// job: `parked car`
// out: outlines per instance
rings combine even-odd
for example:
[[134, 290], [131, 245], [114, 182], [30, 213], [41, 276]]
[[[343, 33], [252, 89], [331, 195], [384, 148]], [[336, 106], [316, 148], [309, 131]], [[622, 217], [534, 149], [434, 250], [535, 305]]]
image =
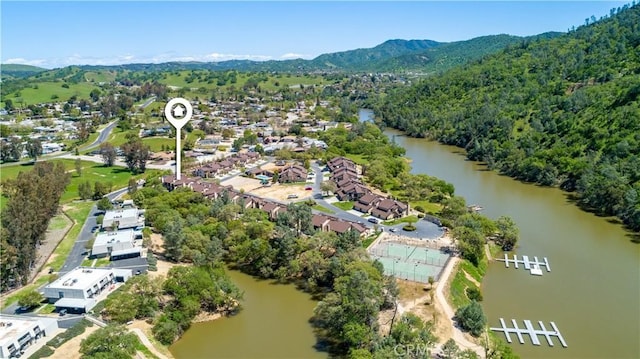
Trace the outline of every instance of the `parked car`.
[[367, 220], [371, 223], [378, 224], [379, 222], [379, 220], [375, 218], [372, 217]]
[[308, 190], [312, 190], [314, 189], [310, 186], [308, 186], [304, 188], [306, 189], [304, 190], [310, 191]]
[[390, 231], [395, 233], [396, 231], [397, 233], [397, 229], [395, 228], [391, 228]]
[[299, 196], [295, 194], [291, 194], [287, 196], [287, 199], [297, 199], [298, 197]]
[[59, 311], [59, 315], [61, 316], [65, 316], [67, 313], [67, 309], [63, 309]]

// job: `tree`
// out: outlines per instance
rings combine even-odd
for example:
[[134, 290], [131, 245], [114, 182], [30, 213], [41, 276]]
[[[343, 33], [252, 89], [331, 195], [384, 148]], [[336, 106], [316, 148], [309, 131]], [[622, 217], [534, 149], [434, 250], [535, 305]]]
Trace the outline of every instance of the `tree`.
[[455, 315], [456, 319], [462, 328], [468, 331], [473, 335], [477, 337], [482, 333], [486, 324], [487, 320], [479, 303], [473, 300], [471, 303], [465, 306], [458, 309]]
[[105, 183], [98, 181], [97, 180], [94, 184], [94, 189], [92, 199], [97, 200], [102, 199], [105, 195], [109, 193], [109, 189], [107, 185]]
[[122, 148], [127, 166], [132, 173], [144, 173], [146, 169], [146, 163], [150, 156], [150, 147], [144, 144], [140, 138], [136, 136], [130, 136], [127, 143], [122, 146]]
[[132, 178], [129, 179], [128, 184], [128, 194], [131, 195], [135, 194], [136, 190], [137, 192], [138, 184], [136, 179], [132, 177]]
[[457, 356], [460, 351], [460, 348], [452, 337], [443, 345], [442, 350], [445, 359], [456, 359]]
[[106, 197], [102, 197], [97, 203], [97, 209], [101, 211], [104, 211], [113, 209], [113, 206], [110, 200]]
[[26, 148], [28, 155], [32, 158], [34, 162], [37, 161], [37, 157], [41, 155], [43, 151], [42, 145], [40, 140], [38, 139], [31, 139], [26, 143]]
[[496, 224], [498, 231], [498, 236], [496, 240], [496, 243], [501, 246], [504, 251], [508, 251], [512, 250], [515, 246], [518, 240], [519, 234], [519, 230], [514, 221], [510, 217], [506, 216], [501, 216], [496, 220]]
[[96, 358], [110, 358], [119, 359], [130, 358], [136, 353], [136, 348], [139, 344], [138, 337], [123, 326], [109, 325], [107, 327], [101, 328], [91, 334], [81, 342], [80, 350], [83, 359]]
[[330, 193], [333, 193], [337, 192], [337, 187], [334, 181], [326, 181], [326, 180], [321, 182], [321, 189], [324, 194], [327, 195]]
[[100, 145], [100, 154], [106, 167], [110, 167], [114, 165], [117, 154], [115, 147], [110, 143], [109, 142], [105, 142]]
[[78, 177], [82, 176], [82, 162], [80, 158], [77, 158], [74, 162], [74, 164], [75, 170], [78, 176]]
[[221, 134], [224, 140], [227, 140], [235, 136], [235, 131], [234, 131], [230, 128], [224, 128]]
[[19, 296], [18, 300], [18, 304], [23, 307], [28, 308], [39, 306], [44, 299], [44, 296], [39, 292], [35, 288], [26, 292]]
[[78, 191], [79, 197], [83, 200], [89, 199], [93, 198], [93, 190], [90, 182], [88, 180], [78, 184]]
[[11, 137], [11, 138], [8, 142], [4, 142], [0, 143], [0, 146], [2, 161], [19, 161], [22, 155], [22, 151], [23, 147], [22, 142], [19, 138], [15, 137]]

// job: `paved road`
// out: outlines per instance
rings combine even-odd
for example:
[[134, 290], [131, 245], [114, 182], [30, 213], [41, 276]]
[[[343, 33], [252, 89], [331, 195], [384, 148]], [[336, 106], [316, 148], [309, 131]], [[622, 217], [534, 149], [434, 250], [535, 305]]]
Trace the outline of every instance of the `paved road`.
[[97, 147], [108, 139], [113, 129], [117, 124], [117, 121], [112, 121], [108, 126], [103, 129], [99, 131], [99, 135], [97, 139], [92, 143], [86, 146], [83, 146], [81, 150], [85, 151], [86, 150], [92, 149]]
[[156, 98], [155, 95], [147, 100], [141, 105], [140, 106], [141, 109], [145, 109], [147, 107], [152, 103], [155, 102]]
[[[99, 214], [100, 214], [95, 203], [91, 209], [90, 213], [85, 222], [77, 238], [71, 251], [60, 270], [59, 273], [61, 275], [68, 272], [77, 267], [80, 266], [86, 255], [84, 254], [87, 250], [84, 245], [93, 238], [94, 234], [92, 233], [92, 229], [97, 226], [96, 219]], [[112, 200], [127, 192], [127, 187], [108, 194], [107, 197]]]

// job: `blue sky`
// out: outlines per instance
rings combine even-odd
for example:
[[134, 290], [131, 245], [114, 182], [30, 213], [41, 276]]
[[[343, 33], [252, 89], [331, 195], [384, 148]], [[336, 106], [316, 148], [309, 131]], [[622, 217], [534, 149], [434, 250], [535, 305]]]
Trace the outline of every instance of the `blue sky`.
[[550, 31], [565, 31], [572, 26], [581, 26], [592, 14], [598, 18], [609, 13], [610, 8], [622, 6], [625, 2], [598, 1], [540, 2], [511, 1], [493, 2], [482, 1], [466, 2], [459, 1], [365, 2], [311, 1], [277, 2], [273, 1], [245, 2], [200, 1], [196, 2], [154, 1], [128, 2], [116, 1], [28, 2], [4, 1], [0, 2], [1, 20], [1, 63], [20, 63], [52, 68], [76, 64], [116, 64], [140, 62], [193, 61], [219, 61], [237, 58], [259, 60], [315, 57], [323, 53], [373, 47], [389, 39], [427, 39], [446, 42], [470, 39], [479, 36], [503, 33], [524, 36]]

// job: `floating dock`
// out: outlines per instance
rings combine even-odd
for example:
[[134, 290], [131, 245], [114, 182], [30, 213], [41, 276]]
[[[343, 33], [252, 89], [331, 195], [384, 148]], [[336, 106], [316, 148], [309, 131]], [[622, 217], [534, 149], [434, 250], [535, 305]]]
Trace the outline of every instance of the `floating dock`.
[[545, 267], [546, 271], [549, 272], [551, 271], [548, 260], [545, 256], [542, 261], [538, 261], [538, 257], [534, 256], [532, 261], [528, 256], [524, 255], [519, 260], [517, 255], [513, 255], [513, 259], [510, 259], [506, 253], [504, 255], [504, 259], [500, 258], [496, 258], [497, 261], [504, 261], [506, 268], [509, 268], [509, 264], [512, 263], [516, 269], [519, 268], [519, 264], [523, 265], [525, 270], [529, 270], [532, 275], [542, 275], [543, 273], [541, 267]]
[[530, 320], [523, 320], [525, 328], [519, 328], [516, 320], [512, 319], [512, 327], [507, 326], [503, 318], [499, 318], [501, 327], [491, 327], [491, 331], [499, 331], [504, 332], [508, 343], [512, 343], [511, 334], [515, 334], [518, 338], [518, 340], [521, 344], [525, 343], [523, 335], [529, 335], [530, 338], [533, 345], [541, 345], [538, 335], [544, 336], [549, 346], [554, 347], [552, 337], [557, 337], [563, 347], [567, 348], [568, 346], [554, 322], [549, 322], [553, 330], [547, 330], [542, 321], [538, 321], [540, 329], [535, 329]]

